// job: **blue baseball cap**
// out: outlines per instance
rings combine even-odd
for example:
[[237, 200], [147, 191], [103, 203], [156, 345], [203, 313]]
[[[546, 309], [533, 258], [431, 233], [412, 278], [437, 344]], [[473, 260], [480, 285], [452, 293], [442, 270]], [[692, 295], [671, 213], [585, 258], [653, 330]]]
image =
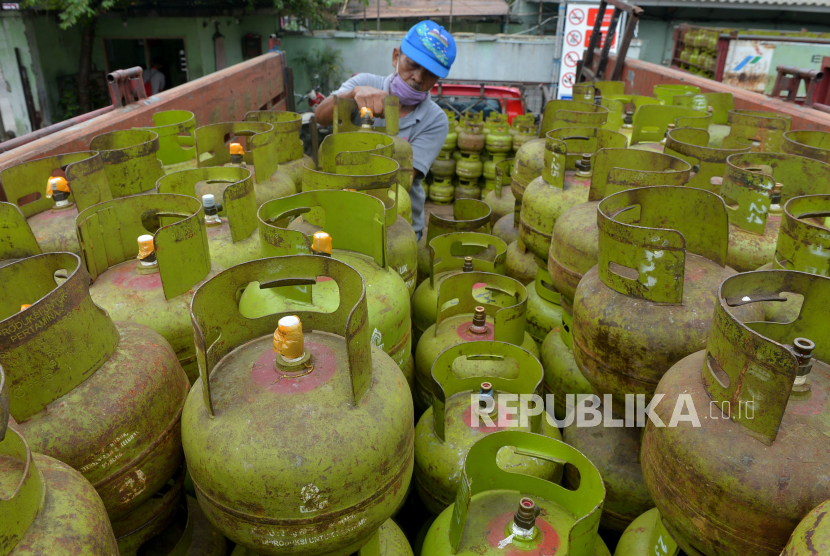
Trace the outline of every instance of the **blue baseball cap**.
[[409, 58], [440, 78], [444, 78], [448, 75], [450, 68], [456, 57], [456, 46], [453, 38], [443, 27], [432, 21], [426, 20], [417, 24], [410, 29], [404, 38], [400, 50]]

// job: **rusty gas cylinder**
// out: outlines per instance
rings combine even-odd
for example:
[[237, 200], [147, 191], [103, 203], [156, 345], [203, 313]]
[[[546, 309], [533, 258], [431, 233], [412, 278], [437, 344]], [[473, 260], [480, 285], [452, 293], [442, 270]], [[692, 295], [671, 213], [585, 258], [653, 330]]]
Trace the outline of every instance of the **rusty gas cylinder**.
[[[574, 352], [575, 360], [597, 394], [613, 394], [613, 413], [624, 414], [625, 394], [643, 394], [649, 401], [661, 376], [677, 361], [705, 345], [718, 285], [735, 271], [725, 266], [728, 235], [727, 209], [722, 199], [704, 190], [670, 186], [658, 186], [628, 190], [608, 196], [598, 204], [599, 251], [597, 265], [585, 274], [576, 289], [573, 308]], [[754, 305], [738, 311], [746, 319], [759, 320], [762, 314]], [[639, 205], [637, 219], [631, 209]]]
[[89, 295], [89, 277], [77, 255], [64, 253], [38, 255], [0, 268], [0, 278], [5, 287], [0, 362], [7, 375], [12, 396], [11, 412], [17, 427], [35, 450], [55, 458], [80, 471], [98, 491], [112, 520], [136, 510], [167, 482], [182, 463], [180, 417], [189, 384], [169, 344], [159, 334], [143, 325], [114, 321]]
[[668, 131], [679, 128], [693, 128], [707, 130], [713, 117], [709, 112], [696, 110], [690, 107], [667, 105], [650, 104], [641, 106], [637, 109], [628, 148], [658, 152], [664, 152]]
[[720, 183], [720, 193], [729, 207], [730, 233], [727, 264], [739, 271], [750, 271], [772, 262], [781, 224], [783, 204], [791, 198], [802, 195], [830, 193], [830, 165], [819, 161], [794, 155], [774, 153], [747, 153], [733, 155], [728, 158], [723, 179], [716, 181]]
[[425, 232], [417, 245], [417, 285], [429, 277], [430, 273], [430, 252], [429, 245], [433, 238], [450, 232], [473, 232], [490, 233], [491, 229], [490, 220], [491, 211], [488, 205], [478, 199], [460, 199], [453, 204], [453, 215], [451, 219], [445, 218], [434, 213], [430, 213]]
[[[515, 207], [515, 199], [510, 188], [508, 187], [512, 174], [514, 159], [510, 158], [497, 161], [493, 163], [494, 181], [493, 190], [488, 192], [482, 200], [491, 207], [491, 223], [494, 228], [499, 220], [509, 215], [513, 214]], [[512, 222], [510, 225], [512, 229]]]
[[819, 554], [830, 552], [830, 529], [826, 520], [830, 507], [830, 499], [820, 504], [808, 514], [802, 520], [793, 532], [786, 546], [780, 556], [815, 556]]
[[129, 196], [97, 204], [80, 213], [76, 221], [85, 265], [94, 282], [89, 291], [94, 301], [108, 312], [114, 320], [131, 322], [147, 326], [159, 333], [171, 344], [186, 374], [193, 382], [198, 374], [190, 320], [190, 303], [195, 287], [209, 276], [219, 271], [221, 266], [211, 262], [208, 245], [204, 212], [201, 202], [193, 197], [171, 194]]
[[156, 157], [159, 147], [159, 135], [151, 130], [133, 129], [113, 131], [96, 136], [90, 142], [90, 150], [99, 152], [104, 168], [112, 198], [127, 196], [151, 191], [155, 186], [156, 181], [164, 174], [160, 160]]
[[152, 113], [153, 126], [138, 128], [155, 132], [158, 136], [158, 149], [156, 156], [162, 165], [165, 173], [170, 173], [188, 169], [198, 168], [198, 160], [196, 154], [194, 133], [196, 128], [195, 116], [192, 112], [184, 110], [168, 110]]
[[[303, 191], [313, 191], [325, 189], [350, 189], [380, 198], [386, 209], [385, 219], [387, 232], [387, 253], [390, 265], [395, 268], [404, 280], [411, 295], [415, 292], [417, 265], [417, 241], [411, 225], [400, 214], [400, 200], [409, 198], [398, 182], [400, 165], [390, 158], [393, 153], [393, 139], [387, 135], [365, 131], [361, 132], [343, 132], [328, 136], [321, 145], [318, 170], [308, 167], [304, 168]], [[324, 222], [317, 212], [313, 211], [293, 220], [289, 228], [302, 231], [307, 235], [320, 230]]]
[[[610, 556], [608, 549], [598, 534], [599, 519], [605, 493], [602, 478], [590, 461], [575, 449], [556, 439], [521, 431], [499, 431], [483, 437], [470, 448], [460, 476], [460, 485], [454, 504], [442, 512], [432, 525], [425, 539], [422, 554], [433, 556], [492, 556], [508, 554], [555, 554], [559, 556]], [[575, 493], [542, 478], [517, 474], [501, 469], [498, 464], [498, 453], [508, 446], [550, 461], [557, 461], [577, 468], [582, 478]]]
[[[194, 330], [200, 349], [200, 378], [194, 385], [183, 412], [183, 443], [199, 504], [215, 527], [233, 541], [261, 555], [348, 555], [365, 545], [402, 502], [411, 478], [413, 462], [413, 412], [410, 391], [402, 374], [390, 357], [371, 345], [365, 283], [357, 271], [331, 257], [300, 255], [257, 260], [232, 267], [203, 284], [194, 296], [192, 308]], [[267, 315], [253, 321], [240, 315], [236, 292], [250, 282], [291, 285], [299, 281], [315, 281], [320, 277], [331, 278], [339, 288], [340, 302], [333, 312], [300, 311]], [[268, 494], [273, 489], [282, 494], [278, 497]], [[210, 341], [217, 332], [221, 341]]]
[[692, 187], [708, 190], [720, 194], [722, 178], [726, 171], [727, 158], [735, 154], [748, 153], [752, 147], [746, 146], [733, 148], [713, 147], [709, 146], [713, 137], [706, 130], [691, 128], [672, 129], [668, 133], [664, 153], [684, 160], [692, 166], [693, 174], [686, 185]]
[[[429, 326], [435, 323], [438, 286], [448, 277], [459, 272], [481, 271], [504, 275], [506, 246], [503, 241], [488, 234], [472, 232], [452, 232], [434, 237], [430, 242], [430, 273], [428, 278], [420, 284], [412, 298], [413, 332], [415, 344]], [[484, 288], [476, 288], [472, 295], [476, 298], [489, 296], [489, 292]]]
[[3, 224], [0, 228], [0, 268], [21, 259], [41, 254], [42, 251], [32, 231], [20, 209], [15, 204], [0, 202], [0, 220]]
[[730, 129], [729, 135], [724, 138], [722, 146], [729, 149], [736, 148], [750, 147], [752, 152], [774, 153], [781, 152], [784, 141], [784, 134], [791, 129], [792, 117], [786, 113], [734, 109], [729, 111], [728, 118]]
[[429, 198], [434, 204], [444, 205], [452, 203], [454, 199], [454, 192], [455, 188], [450, 177], [435, 177], [432, 183], [429, 187]]
[[556, 221], [552, 234], [556, 239], [550, 242], [547, 260], [547, 268], [555, 288], [572, 305], [575, 290], [583, 275], [597, 263], [598, 241], [599, 234], [597, 226], [597, 206], [602, 199], [611, 194], [634, 186], [667, 185], [683, 186], [690, 178], [690, 167], [688, 163], [675, 157], [649, 151], [610, 148], [601, 150], [593, 157], [591, 183], [586, 202], [573, 206], [565, 211]]
[[461, 152], [476, 153], [480, 152], [484, 149], [486, 138], [484, 134], [484, 127], [483, 123], [470, 120], [465, 120], [462, 130], [458, 133], [457, 146]]
[[[520, 346], [538, 357], [539, 351], [532, 337], [525, 332], [527, 294], [524, 285], [508, 277], [477, 271], [470, 271], [447, 276], [438, 286], [436, 309], [436, 322], [424, 331], [417, 345], [415, 355], [415, 399], [416, 409], [423, 411], [432, 404], [431, 382], [429, 376], [432, 365], [438, 355], [453, 345], [478, 340], [497, 340]], [[462, 361], [456, 364], [456, 372], [462, 377], [475, 373], [487, 372], [495, 376], [508, 376], [516, 371], [514, 363], [507, 361], [481, 361], [474, 364]], [[475, 290], [486, 289], [487, 295], [474, 296]], [[457, 304], [447, 303], [457, 299]]]
[[314, 162], [312, 158], [304, 153], [300, 134], [303, 124], [301, 114], [293, 112], [269, 110], [247, 112], [243, 120], [265, 122], [271, 124], [274, 128], [277, 161], [279, 165], [279, 169], [287, 174], [293, 181], [298, 191], [302, 185], [303, 169], [306, 164], [314, 169]]
[[[826, 317], [830, 288], [829, 278], [796, 272], [775, 270], [751, 272], [729, 277], [719, 287], [710, 333], [705, 348], [678, 361], [661, 379], [655, 393], [665, 397], [652, 411], [661, 424], [649, 419], [642, 442], [641, 461], [646, 484], [669, 532], [686, 554], [756, 555], [778, 556], [795, 528], [813, 507], [830, 498], [830, 483], [819, 479], [830, 471], [828, 428], [830, 377], [827, 366], [830, 331]], [[746, 322], [738, 310], [761, 303], [785, 290], [805, 296], [799, 319], [792, 323]]]
[[681, 553], [679, 547], [664, 526], [662, 518], [657, 508], [652, 508], [635, 519], [624, 531], [615, 549], [614, 556], [677, 556]]
[[64, 463], [50, 457], [32, 452], [23, 436], [9, 428], [9, 391], [3, 371], [0, 366], [0, 534], [0, 554], [12, 556], [23, 556], [47, 554], [58, 556], [81, 554], [96, 556], [116, 556], [118, 549], [103, 502], [92, 486], [80, 473]]
[[[414, 478], [419, 496], [428, 510], [437, 515], [454, 501], [464, 460], [471, 446], [482, 437], [508, 427], [544, 435], [561, 440], [559, 429], [544, 417], [543, 412], [531, 411], [529, 403], [523, 411], [518, 396], [535, 394], [541, 396], [543, 371], [541, 365], [533, 355], [520, 347], [501, 342], [489, 341], [475, 341], [450, 347], [436, 359], [431, 372], [434, 405], [421, 416], [415, 431], [415, 461]], [[559, 483], [563, 467], [541, 458], [518, 455], [512, 448], [500, 452], [496, 459], [500, 467], [514, 473], [537, 477]], [[515, 359], [518, 363], [518, 375], [511, 377], [494, 377], [481, 372], [478, 376], [456, 377], [453, 371], [453, 363], [460, 358], [470, 361], [492, 359]]]
[[593, 161], [597, 153], [603, 149], [615, 148], [626, 148], [625, 138], [622, 134], [602, 128], [568, 127], [552, 130], [549, 135], [566, 143], [567, 156], [565, 160], [564, 191], [572, 190], [577, 186], [590, 187], [593, 173]]
[[[299, 184], [295, 184], [289, 175], [279, 168], [277, 149], [282, 143], [277, 140], [277, 136], [273, 124], [257, 121], [230, 122], [211, 124], [197, 128], [195, 132], [196, 149], [200, 168], [219, 166], [241, 167], [250, 171], [254, 179], [254, 187], [257, 206], [269, 200], [283, 197], [299, 191]], [[231, 145], [226, 145], [227, 136], [231, 137]]]
[[70, 252], [78, 254], [80, 250], [74, 224], [79, 211], [99, 202], [112, 198], [102, 160], [102, 154], [95, 152], [79, 152], [31, 160], [12, 166], [0, 172], [0, 184], [7, 200], [20, 208], [37, 240], [42, 252]]
[[[386, 352], [398, 364], [411, 386], [414, 374], [414, 363], [411, 352], [412, 334], [409, 290], [396, 269], [390, 266], [384, 221], [385, 207], [380, 200], [369, 195], [345, 191], [324, 190], [306, 192], [266, 203], [258, 210], [259, 230], [262, 246], [261, 257], [268, 257], [299, 254], [310, 254], [333, 257], [349, 265], [360, 273], [367, 284], [367, 300], [372, 344]], [[276, 288], [254, 283], [246, 287], [240, 299], [240, 311], [245, 317], [256, 318], [271, 313], [283, 312], [292, 306], [306, 306], [332, 312], [339, 301], [336, 284], [331, 280], [301, 287]], [[324, 229], [308, 236], [299, 231], [284, 228], [289, 216], [305, 211], [321, 211], [325, 224]]]
[[821, 161], [826, 163], [830, 163], [830, 133], [824, 131], [802, 130], [788, 132], [783, 133], [782, 152], [788, 154], [793, 154]]
[[254, 191], [253, 179], [250, 171], [244, 168], [218, 167], [208, 167], [175, 172], [160, 178], [157, 184], [157, 192], [187, 195], [201, 200], [203, 206], [205, 223], [211, 260], [226, 268], [234, 265], [261, 257], [261, 248], [257, 229], [256, 212], [257, 208]]

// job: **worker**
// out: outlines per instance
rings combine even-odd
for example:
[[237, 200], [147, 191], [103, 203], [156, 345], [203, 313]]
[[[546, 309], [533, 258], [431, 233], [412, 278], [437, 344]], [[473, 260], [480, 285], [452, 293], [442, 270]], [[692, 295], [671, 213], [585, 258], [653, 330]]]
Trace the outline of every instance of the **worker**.
[[157, 58], [153, 60], [153, 61], [149, 70], [144, 75], [144, 80], [145, 84], [149, 83], [149, 90], [147, 94], [154, 95], [164, 90], [165, 88], [166, 79], [164, 74], [161, 70], [163, 66], [163, 62]]
[[399, 48], [394, 48], [392, 52], [392, 66], [395, 72], [386, 77], [362, 72], [352, 77], [316, 108], [315, 115], [317, 123], [324, 126], [332, 124], [336, 96], [355, 100], [359, 108], [369, 108], [377, 118], [375, 124], [383, 127], [383, 100], [389, 94], [397, 96], [401, 104], [398, 136], [408, 139], [413, 149], [413, 179], [410, 193], [412, 208], [412, 222], [417, 238], [421, 238], [424, 226], [424, 214], [425, 193], [420, 183], [439, 154], [448, 133], [448, 119], [439, 106], [431, 100], [430, 91], [439, 79], [447, 76], [456, 56], [456, 46], [453, 38], [444, 28], [432, 21], [426, 20], [415, 25], [408, 31]]

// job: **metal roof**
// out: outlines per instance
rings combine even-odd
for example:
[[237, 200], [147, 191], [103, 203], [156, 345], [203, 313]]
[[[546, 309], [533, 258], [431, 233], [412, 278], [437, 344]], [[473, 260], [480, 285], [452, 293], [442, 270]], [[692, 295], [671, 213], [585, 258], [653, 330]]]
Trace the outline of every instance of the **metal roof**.
[[650, 6], [696, 8], [719, 8], [742, 9], [783, 10], [794, 11], [821, 12], [830, 12], [830, 0], [640, 0], [634, 2], [640, 6]]
[[[387, 4], [386, 0], [376, 0], [370, 1], [369, 5], [365, 5], [359, 0], [349, 0], [345, 7], [338, 15], [338, 19], [361, 19], [374, 20], [378, 18], [385, 19], [432, 17], [449, 17], [451, 3], [453, 17], [499, 17], [508, 15], [510, 6], [503, 0], [392, 0], [391, 4]], [[378, 17], [378, 8], [381, 14]]]

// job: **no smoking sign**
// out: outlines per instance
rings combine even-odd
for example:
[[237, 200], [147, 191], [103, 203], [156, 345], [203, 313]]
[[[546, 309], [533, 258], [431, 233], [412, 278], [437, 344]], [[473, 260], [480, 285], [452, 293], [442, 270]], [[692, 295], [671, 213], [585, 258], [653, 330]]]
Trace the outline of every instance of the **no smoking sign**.
[[582, 36], [581, 32], [574, 30], [567, 34], [566, 41], [569, 46], [575, 47], [581, 44]]
[[582, 24], [585, 18], [584, 11], [578, 8], [574, 8], [571, 12], [568, 17], [570, 23], [574, 25], [578, 25]]
[[572, 51], [567, 53], [564, 57], [564, 64], [568, 67], [572, 68], [576, 66], [580, 58], [578, 52]]
[[564, 74], [562, 81], [564, 86], [571, 88], [573, 85], [575, 79], [575, 75], [573, 72], [569, 72]]

